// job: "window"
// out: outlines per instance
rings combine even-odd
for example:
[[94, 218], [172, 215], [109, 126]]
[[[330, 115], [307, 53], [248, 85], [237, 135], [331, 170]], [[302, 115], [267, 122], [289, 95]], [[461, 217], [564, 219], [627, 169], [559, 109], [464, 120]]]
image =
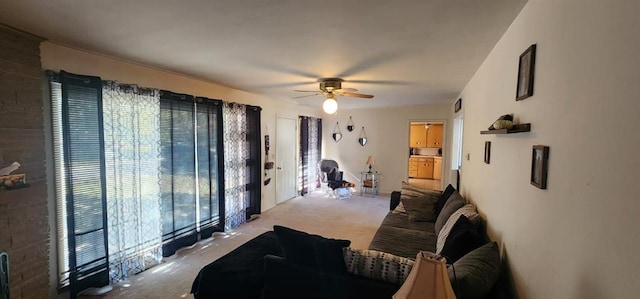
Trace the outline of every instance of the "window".
[[[52, 107], [58, 246], [59, 281], [60, 287], [70, 286], [72, 299], [86, 287], [100, 287], [121, 280], [174, 253], [177, 248], [195, 243], [198, 239], [210, 237], [214, 231], [222, 231], [230, 214], [236, 227], [252, 214], [260, 213], [261, 184], [260, 108], [170, 92], [141, 88], [93, 77], [70, 74], [63, 71], [58, 74], [49, 71]], [[226, 162], [236, 166], [239, 172], [228, 171], [237, 181], [224, 182]], [[225, 204], [225, 192], [231, 190], [243, 196], [231, 197]], [[233, 121], [223, 125], [223, 117]], [[235, 210], [229, 209], [230, 205], [242, 208]], [[231, 134], [224, 134], [226, 126]]]
[[56, 193], [59, 199], [57, 209], [59, 250], [62, 257], [59, 261], [60, 286], [70, 285], [72, 297], [84, 288], [92, 286], [102, 286], [108, 283], [108, 258], [107, 241], [106, 194], [105, 190], [102, 118], [102, 87], [100, 79], [95, 77], [81, 76], [61, 72], [59, 80], [51, 82], [52, 108], [53, 119]]

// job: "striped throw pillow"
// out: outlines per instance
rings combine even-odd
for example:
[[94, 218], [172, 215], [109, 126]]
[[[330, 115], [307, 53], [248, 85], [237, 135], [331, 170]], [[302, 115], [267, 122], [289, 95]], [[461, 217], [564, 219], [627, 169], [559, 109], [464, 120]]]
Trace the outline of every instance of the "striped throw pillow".
[[405, 281], [415, 263], [412, 259], [396, 256], [392, 254], [373, 250], [364, 250], [345, 247], [343, 250], [343, 255], [347, 269], [349, 273], [373, 279], [392, 283], [400, 285]]
[[446, 240], [452, 228], [457, 221], [460, 215], [465, 215], [475, 226], [479, 220], [479, 216], [476, 211], [475, 206], [471, 204], [467, 204], [453, 213], [446, 222], [440, 231], [437, 238], [436, 245], [436, 254], [440, 255], [444, 246]]

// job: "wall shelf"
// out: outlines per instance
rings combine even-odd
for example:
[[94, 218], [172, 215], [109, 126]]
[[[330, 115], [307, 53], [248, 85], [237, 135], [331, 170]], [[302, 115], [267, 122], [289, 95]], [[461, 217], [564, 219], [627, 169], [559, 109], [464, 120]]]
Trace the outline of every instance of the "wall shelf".
[[489, 130], [479, 132], [482, 134], [508, 134], [517, 133], [528, 132], [531, 130], [531, 126], [530, 122], [525, 124], [519, 124], [515, 125], [510, 129]]

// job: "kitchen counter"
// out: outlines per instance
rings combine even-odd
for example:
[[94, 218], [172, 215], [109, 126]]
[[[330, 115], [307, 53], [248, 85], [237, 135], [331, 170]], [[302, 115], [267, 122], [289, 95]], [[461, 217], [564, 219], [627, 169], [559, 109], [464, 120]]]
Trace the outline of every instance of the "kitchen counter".
[[438, 156], [426, 155], [410, 155], [410, 158], [442, 158], [442, 156]]

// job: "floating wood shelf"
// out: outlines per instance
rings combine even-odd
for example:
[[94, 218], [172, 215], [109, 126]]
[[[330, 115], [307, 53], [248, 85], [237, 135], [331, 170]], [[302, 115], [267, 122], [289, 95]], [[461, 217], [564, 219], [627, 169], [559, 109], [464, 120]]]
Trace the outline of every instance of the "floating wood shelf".
[[510, 129], [489, 130], [479, 132], [482, 134], [508, 134], [525, 132], [529, 132], [531, 130], [531, 126], [530, 122], [525, 124], [519, 124], [515, 125]]

